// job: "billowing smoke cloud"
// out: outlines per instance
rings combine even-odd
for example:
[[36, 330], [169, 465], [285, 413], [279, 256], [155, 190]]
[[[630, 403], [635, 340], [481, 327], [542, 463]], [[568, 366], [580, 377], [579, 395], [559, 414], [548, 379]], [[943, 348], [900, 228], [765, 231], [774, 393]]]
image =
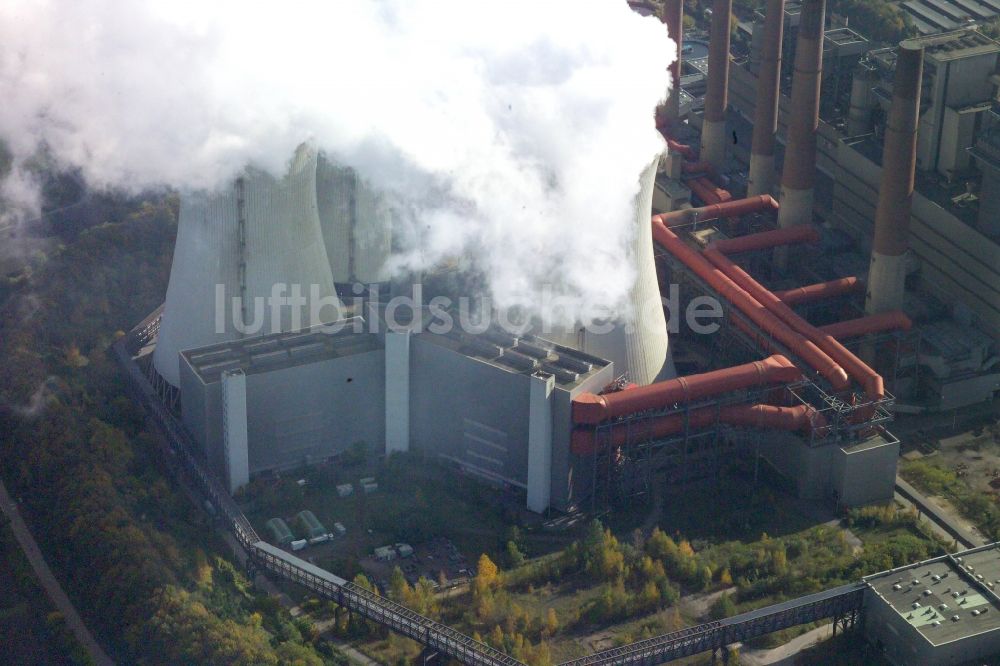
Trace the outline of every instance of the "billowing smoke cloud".
[[624, 256], [630, 234], [629, 211], [640, 171], [663, 147], [652, 125], [652, 111], [666, 91], [674, 47], [658, 20], [633, 14], [624, 1], [516, 0], [494, 4], [464, 0], [389, 0], [382, 2], [187, 0], [0, 0], [0, 135], [14, 155], [14, 172], [42, 146], [63, 166], [79, 168], [91, 184], [136, 190], [153, 186], [206, 189], [224, 183], [249, 162], [280, 174], [297, 145], [309, 139], [374, 182], [403, 196], [411, 213], [408, 251], [397, 263], [410, 268], [430, 266], [448, 257], [463, 256], [480, 270], [498, 304], [535, 306], [545, 284], [557, 295], [570, 297], [577, 312], [619, 306], [634, 275]]

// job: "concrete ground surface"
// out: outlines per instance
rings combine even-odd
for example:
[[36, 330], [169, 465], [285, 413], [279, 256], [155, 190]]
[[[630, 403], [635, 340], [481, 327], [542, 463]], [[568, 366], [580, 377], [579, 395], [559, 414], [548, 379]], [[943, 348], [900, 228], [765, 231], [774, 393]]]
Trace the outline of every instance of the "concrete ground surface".
[[799, 653], [832, 636], [833, 624], [826, 624], [803, 634], [780, 646], [770, 649], [749, 649], [744, 646], [740, 651], [740, 664], [747, 666], [781, 665], [788, 666], [795, 664]]

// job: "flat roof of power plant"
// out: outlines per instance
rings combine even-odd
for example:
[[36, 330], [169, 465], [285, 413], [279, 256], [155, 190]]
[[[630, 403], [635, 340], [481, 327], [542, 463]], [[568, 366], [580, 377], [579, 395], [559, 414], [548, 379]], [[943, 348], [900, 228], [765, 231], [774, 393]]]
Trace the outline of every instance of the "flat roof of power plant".
[[941, 62], [1000, 52], [1000, 43], [977, 31], [974, 27], [969, 27], [931, 35], [904, 40], [903, 44], [911, 44], [925, 49], [925, 55], [936, 61]]
[[203, 383], [207, 384], [219, 381], [223, 372], [241, 370], [248, 374], [262, 373], [329, 359], [354, 355], [382, 349], [382, 342], [375, 333], [355, 332], [355, 324], [360, 324], [363, 331], [364, 323], [361, 318], [354, 317], [338, 322], [339, 331], [324, 330], [322, 325], [305, 331], [280, 333], [246, 338], [183, 351], [181, 355]]
[[906, 622], [935, 647], [968, 637], [1000, 629], [1000, 598], [995, 590], [1000, 590], [1000, 546], [991, 545], [928, 560], [864, 578], [865, 583]]
[[609, 365], [609, 361], [552, 342], [530, 334], [516, 336], [495, 326], [479, 334], [470, 334], [457, 331], [448, 334], [420, 333], [419, 338], [488, 364], [508, 372], [519, 374], [548, 374], [554, 376], [558, 387], [566, 390], [571, 389], [595, 372]]

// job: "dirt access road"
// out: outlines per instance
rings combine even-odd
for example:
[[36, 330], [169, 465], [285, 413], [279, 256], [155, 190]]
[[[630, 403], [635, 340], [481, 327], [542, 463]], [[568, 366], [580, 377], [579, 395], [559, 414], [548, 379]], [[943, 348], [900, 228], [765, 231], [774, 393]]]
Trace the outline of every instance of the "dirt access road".
[[111, 666], [115, 664], [95, 640], [49, 568], [38, 546], [21, 516], [16, 503], [11, 498], [0, 480], [0, 508], [8, 519], [15, 537], [46, 593], [63, 617], [79, 643], [84, 647], [97, 666]]

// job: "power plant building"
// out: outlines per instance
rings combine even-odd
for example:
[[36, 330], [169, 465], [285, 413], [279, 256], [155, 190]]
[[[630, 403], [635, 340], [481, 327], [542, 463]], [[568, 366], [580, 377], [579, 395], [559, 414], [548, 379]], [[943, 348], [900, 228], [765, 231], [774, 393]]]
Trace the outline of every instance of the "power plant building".
[[944, 666], [973, 663], [984, 663], [995, 654], [1000, 635], [1000, 551], [996, 544], [928, 560], [866, 577], [864, 629], [867, 638], [891, 663], [899, 665]]
[[[475, 335], [399, 331], [380, 334], [354, 330], [365, 323], [355, 318], [336, 333], [314, 330], [303, 333], [281, 333], [209, 346], [181, 353], [182, 419], [196, 441], [203, 446], [210, 464], [234, 491], [254, 475], [332, 459], [361, 442], [373, 455], [409, 450], [449, 461], [470, 475], [526, 490], [528, 507], [540, 513], [551, 506], [566, 510], [585, 490], [588, 477], [570, 451], [571, 420], [569, 416], [572, 398], [583, 391], [599, 391], [614, 379], [611, 363], [534, 337], [518, 338], [494, 329]], [[227, 380], [235, 373], [243, 377], [245, 409], [233, 415], [228, 407]], [[405, 410], [387, 397], [394, 391], [388, 377], [406, 380]], [[235, 441], [229, 434], [241, 414], [246, 437]], [[395, 445], [385, 435], [394, 428], [406, 437]], [[403, 353], [392, 351], [402, 341]]]
[[[1000, 124], [991, 104], [997, 92], [1000, 43], [968, 27], [905, 41], [907, 48], [923, 50], [923, 71], [916, 138], [916, 177], [904, 242], [893, 250], [899, 254], [892, 281], [905, 280], [907, 291], [900, 301], [894, 295], [887, 299], [917, 321], [913, 343], [897, 362], [898, 374], [892, 384], [898, 410], [944, 410], [991, 399], [1000, 389], [1000, 375], [996, 359], [1000, 336], [1000, 234], [995, 211], [1000, 210], [1000, 193], [994, 137]], [[820, 117], [817, 132], [815, 218], [846, 234], [860, 253], [883, 252], [874, 246], [877, 204], [883, 188], [883, 139], [887, 132], [899, 48], [867, 50], [852, 77], [849, 114], [838, 115], [831, 107]], [[732, 67], [729, 100], [743, 118], [754, 118], [758, 78], [747, 66]], [[823, 258], [830, 272], [839, 277], [855, 272], [871, 286], [871, 278], [845, 254]], [[793, 116], [791, 99], [781, 96], [778, 137], [787, 137], [788, 120]], [[836, 85], [832, 73], [827, 85]]]

